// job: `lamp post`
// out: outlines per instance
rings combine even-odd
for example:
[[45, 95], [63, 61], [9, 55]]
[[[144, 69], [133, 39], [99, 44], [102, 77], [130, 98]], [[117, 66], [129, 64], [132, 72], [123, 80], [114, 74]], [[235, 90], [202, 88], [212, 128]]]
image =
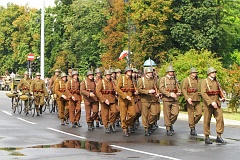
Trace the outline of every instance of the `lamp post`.
[[45, 44], [44, 37], [44, 16], [45, 0], [43, 0], [43, 2], [41, 12], [41, 50], [40, 63], [41, 63], [40, 67], [41, 79], [44, 79], [44, 42]]
[[128, 4], [128, 10], [127, 14], [128, 26], [128, 52], [127, 61], [127, 65], [130, 66], [130, 58], [131, 50], [130, 52], [131, 47], [130, 40], [130, 0], [124, 0], [125, 5], [127, 2]]

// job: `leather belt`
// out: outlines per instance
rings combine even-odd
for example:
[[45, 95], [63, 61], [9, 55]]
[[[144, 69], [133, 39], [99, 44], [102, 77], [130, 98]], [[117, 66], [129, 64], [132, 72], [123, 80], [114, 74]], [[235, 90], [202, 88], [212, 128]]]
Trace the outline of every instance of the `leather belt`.
[[187, 91], [189, 93], [194, 93], [198, 91], [196, 88], [188, 88]]

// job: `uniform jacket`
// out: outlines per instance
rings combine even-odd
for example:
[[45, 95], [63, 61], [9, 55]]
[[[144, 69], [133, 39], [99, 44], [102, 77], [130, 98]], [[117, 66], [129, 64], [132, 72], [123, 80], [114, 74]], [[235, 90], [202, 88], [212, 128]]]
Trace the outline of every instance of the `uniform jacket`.
[[23, 94], [25, 94], [29, 92], [30, 90], [30, 86], [32, 81], [33, 80], [29, 79], [22, 78], [17, 86], [17, 90], [21, 90]]
[[158, 98], [153, 94], [147, 93], [150, 91], [148, 90], [154, 89], [154, 80], [153, 78], [149, 78], [145, 76], [143, 77], [138, 79], [138, 85], [137, 83], [138, 92], [140, 93], [141, 101], [142, 103], [157, 102], [158, 100]]
[[57, 95], [57, 99], [60, 100], [64, 100], [66, 99], [62, 98], [62, 95], [66, 95], [64, 96], [69, 97], [69, 95], [67, 93], [67, 82], [66, 82], [62, 80], [57, 81], [59, 82], [54, 82], [56, 83], [55, 86], [55, 92]]
[[133, 83], [131, 77], [128, 77], [125, 75], [121, 76], [119, 76], [118, 81], [117, 79], [116, 92], [118, 93], [118, 97], [121, 99], [126, 99], [127, 95], [128, 96], [132, 97], [134, 93], [135, 92], [127, 91], [128, 92], [123, 92], [122, 89], [124, 88], [130, 90], [128, 89], [132, 89], [134, 88]]
[[73, 99], [71, 98], [73, 95], [76, 101], [81, 101], [80, 88], [80, 82], [76, 80], [72, 79], [68, 81], [67, 82], [67, 87], [66, 94], [67, 94], [69, 99]]
[[[200, 101], [200, 97], [197, 90], [198, 88], [198, 79], [194, 78], [191, 76], [188, 77], [183, 80], [182, 87], [182, 92], [185, 98], [185, 100], [189, 99], [190, 97], [192, 100], [193, 101]], [[191, 89], [196, 90], [196, 92], [192, 92], [190, 91]]]
[[[49, 83], [48, 90], [51, 90], [54, 86], [54, 82], [60, 77], [58, 77], [55, 75], [54, 75], [50, 78]], [[53, 91], [54, 91], [54, 90], [53, 89]]]
[[90, 97], [90, 92], [93, 92], [96, 96], [96, 85], [94, 80], [89, 80], [91, 79], [87, 78], [85, 80], [81, 82], [81, 91], [80, 91], [83, 97], [84, 101], [93, 102], [98, 101], [98, 100], [97, 96], [93, 97]]
[[201, 93], [203, 100], [204, 104], [208, 106], [210, 106], [212, 102], [216, 102], [220, 108], [221, 104], [219, 97], [220, 98], [219, 94], [217, 95], [208, 95], [207, 92], [210, 88], [210, 91], [219, 91], [218, 84], [217, 86], [217, 81], [215, 80], [211, 80], [208, 76], [208, 78], [202, 80], [201, 85]]
[[107, 98], [110, 103], [115, 103], [115, 92], [114, 87], [112, 81], [108, 80], [107, 78], [103, 78], [101, 81], [100, 80], [96, 86], [96, 94], [100, 102], [100, 103], [104, 103]]
[[40, 79], [37, 79], [33, 80], [30, 86], [30, 92], [33, 92], [34, 97], [35, 95], [38, 96], [48, 96], [48, 91], [47, 93], [46, 85], [44, 81]]
[[173, 92], [173, 90], [177, 90], [179, 92], [180, 90], [179, 85], [176, 84], [176, 79], [175, 81], [174, 77], [164, 76], [166, 77], [163, 77], [160, 79], [159, 90], [162, 94], [162, 100], [165, 101], [173, 101], [178, 100], [178, 96], [177, 98], [172, 98], [171, 96], [171, 92]]

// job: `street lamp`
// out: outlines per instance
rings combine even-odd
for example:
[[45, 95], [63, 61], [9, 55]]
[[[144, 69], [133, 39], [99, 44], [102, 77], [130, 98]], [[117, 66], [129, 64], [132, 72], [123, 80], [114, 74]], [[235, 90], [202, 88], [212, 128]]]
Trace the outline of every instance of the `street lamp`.
[[127, 2], [128, 4], [128, 10], [127, 14], [128, 24], [128, 52], [127, 61], [127, 65], [130, 66], [130, 53], [131, 55], [130, 48], [131, 48], [130, 43], [130, 4], [129, 0], [124, 0], [125, 5]]

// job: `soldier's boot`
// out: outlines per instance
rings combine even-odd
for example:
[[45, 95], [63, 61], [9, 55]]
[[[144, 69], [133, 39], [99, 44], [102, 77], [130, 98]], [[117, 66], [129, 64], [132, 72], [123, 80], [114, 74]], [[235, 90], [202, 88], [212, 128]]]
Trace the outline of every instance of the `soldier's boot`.
[[150, 134], [148, 128], [145, 128], [145, 136], [150, 136]]
[[219, 136], [217, 136], [216, 141], [216, 143], [226, 144], [226, 142]]
[[139, 119], [137, 119], [136, 122], [136, 126], [139, 126], [140, 124]]
[[155, 126], [156, 125], [152, 124], [149, 126], [151, 127], [151, 131], [154, 132], [155, 130]]
[[96, 127], [99, 128], [99, 121], [96, 121]]
[[173, 135], [171, 130], [166, 130], [167, 137], [168, 136], [172, 136]]
[[197, 134], [195, 128], [196, 127], [192, 128], [191, 127], [190, 134], [190, 135], [197, 136]]
[[39, 112], [40, 110], [40, 114], [42, 114], [42, 107], [44, 106], [40, 105]]
[[93, 130], [92, 126], [92, 122], [91, 122], [89, 123], [88, 124], [88, 130], [91, 131]]
[[94, 122], [94, 120], [91, 124], [92, 129], [95, 129]]
[[212, 144], [212, 140], [208, 137], [210, 136], [206, 136], [205, 139], [205, 144]]
[[129, 137], [128, 131], [126, 130], [123, 131], [123, 136], [125, 137]]
[[105, 129], [105, 133], [110, 134], [111, 133], [110, 128], [106, 127]]
[[76, 122], [73, 122], [72, 124], [72, 128], [76, 128], [77, 126], [76, 127]]
[[115, 125], [113, 124], [114, 125], [110, 125], [110, 128], [112, 132], [116, 133]]
[[120, 126], [120, 123], [118, 118], [116, 121], [116, 126]]
[[173, 127], [173, 125], [171, 125], [170, 130], [172, 133], [173, 136], [175, 133]]
[[64, 119], [61, 119], [61, 125], [65, 125]]
[[75, 124], [77, 127], [81, 127], [83, 126], [79, 123], [81, 122], [75, 122]]
[[69, 124], [69, 119], [67, 117], [65, 120], [66, 125], [67, 124]]
[[155, 125], [155, 129], [159, 128], [158, 127], [157, 121], [153, 124]]
[[40, 116], [39, 111], [37, 111], [37, 116]]

